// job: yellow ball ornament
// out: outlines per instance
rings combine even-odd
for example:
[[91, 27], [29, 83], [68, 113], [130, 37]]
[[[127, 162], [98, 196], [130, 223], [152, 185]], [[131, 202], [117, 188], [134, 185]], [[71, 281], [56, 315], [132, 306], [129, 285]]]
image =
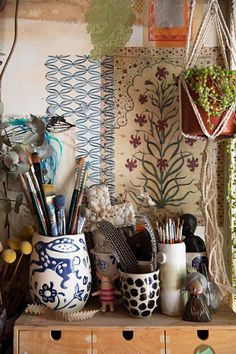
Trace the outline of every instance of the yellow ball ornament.
[[4, 262], [9, 263], [14, 263], [14, 262], [16, 259], [16, 252], [14, 250], [10, 249], [5, 249], [2, 253], [2, 258]]

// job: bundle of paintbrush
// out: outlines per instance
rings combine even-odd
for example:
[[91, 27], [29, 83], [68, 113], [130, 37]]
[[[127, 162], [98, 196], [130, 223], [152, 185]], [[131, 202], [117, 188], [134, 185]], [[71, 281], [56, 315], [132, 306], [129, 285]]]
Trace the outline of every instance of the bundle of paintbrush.
[[40, 160], [37, 154], [38, 153], [32, 154], [26, 149], [26, 154], [30, 168], [29, 171], [19, 176], [22, 185], [26, 200], [32, 213], [35, 216], [39, 231], [43, 235], [47, 235], [49, 231], [50, 227], [50, 223], [46, 207], [42, 188], [42, 184], [43, 180], [40, 163]]
[[80, 157], [77, 162], [78, 166], [76, 174], [76, 179], [72, 196], [70, 204], [68, 219], [67, 226], [67, 234], [75, 234], [81, 232], [83, 225], [85, 221], [85, 210], [82, 206], [83, 197], [88, 175], [88, 171], [89, 163], [85, 161], [85, 157]]
[[32, 154], [27, 150], [26, 151], [27, 158], [31, 169], [25, 173], [20, 175], [20, 180], [22, 185], [26, 200], [32, 213], [35, 218], [39, 233], [43, 235], [53, 236], [64, 235], [68, 232], [70, 234], [74, 234], [82, 232], [86, 217], [85, 216], [85, 209], [82, 205], [83, 196], [88, 174], [88, 163], [85, 162], [83, 157], [78, 160], [78, 164], [77, 175], [70, 206], [67, 228], [66, 225], [66, 215], [65, 208], [66, 200], [64, 195], [56, 195], [55, 190], [55, 186], [52, 184], [45, 184], [43, 178], [40, 161], [40, 160], [36, 152]]
[[180, 219], [181, 218], [174, 219], [176, 218], [168, 218], [162, 221], [156, 222], [157, 233], [158, 237], [158, 242], [162, 243], [171, 244], [178, 243], [183, 241], [182, 228], [183, 230], [183, 221], [181, 224]]

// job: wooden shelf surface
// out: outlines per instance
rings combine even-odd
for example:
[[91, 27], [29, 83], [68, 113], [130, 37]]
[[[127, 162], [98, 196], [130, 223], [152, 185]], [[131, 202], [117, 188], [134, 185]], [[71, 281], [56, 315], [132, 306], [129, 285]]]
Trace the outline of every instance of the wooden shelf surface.
[[[193, 322], [183, 321], [181, 317], [171, 317], [163, 315], [156, 310], [151, 317], [144, 319], [139, 319], [131, 317], [126, 309], [120, 306], [116, 306], [115, 312], [105, 312], [107, 313], [98, 312], [90, 319], [77, 322], [71, 322], [50, 320], [38, 315], [32, 315], [23, 313], [17, 320], [15, 324], [15, 329], [27, 330], [37, 326], [37, 330], [44, 330], [47, 328], [61, 330], [78, 330], [78, 326], [82, 329], [88, 328], [91, 330], [99, 328], [99, 329], [106, 328], [119, 328], [123, 330], [126, 330], [138, 328], [166, 328], [166, 327], [178, 329], [178, 328], [213, 329], [236, 329], [236, 313], [231, 309], [225, 305], [222, 305], [216, 313], [212, 314], [212, 322]], [[99, 306], [89, 305], [82, 310], [86, 311], [99, 308]]]

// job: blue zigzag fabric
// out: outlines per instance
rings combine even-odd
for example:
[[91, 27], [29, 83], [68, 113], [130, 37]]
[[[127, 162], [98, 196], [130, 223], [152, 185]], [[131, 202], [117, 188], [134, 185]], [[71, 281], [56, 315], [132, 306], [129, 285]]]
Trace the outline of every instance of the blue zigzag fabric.
[[89, 185], [102, 183], [106, 183], [109, 187], [110, 192], [112, 197], [114, 194], [115, 183], [114, 168], [114, 135], [115, 131], [114, 100], [114, 69], [112, 57], [106, 57], [102, 62], [94, 60], [89, 55], [78, 56], [49, 56], [45, 64], [47, 69], [46, 78], [48, 82], [46, 89], [48, 93], [47, 100], [48, 106], [56, 108], [56, 113], [68, 117], [76, 114], [76, 149], [77, 157], [85, 156], [90, 163]]

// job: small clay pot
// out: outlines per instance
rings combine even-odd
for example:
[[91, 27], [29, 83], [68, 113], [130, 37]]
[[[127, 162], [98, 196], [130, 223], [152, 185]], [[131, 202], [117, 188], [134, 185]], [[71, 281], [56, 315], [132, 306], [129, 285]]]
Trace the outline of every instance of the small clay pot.
[[[182, 115], [182, 130], [184, 134], [196, 136], [205, 136], [199, 124], [185, 89], [181, 86]], [[221, 121], [227, 113], [227, 111], [223, 112], [219, 117], [213, 116], [209, 117], [214, 126], [211, 130], [207, 121], [208, 117], [207, 113], [201, 107], [197, 105], [197, 108], [202, 118], [205, 127], [209, 134], [213, 134], [213, 133], [218, 126]], [[224, 129], [221, 136], [228, 136], [232, 135], [236, 133], [235, 126], [235, 114], [236, 113], [232, 112]], [[192, 90], [188, 90], [194, 100], [196, 100], [197, 96]]]

